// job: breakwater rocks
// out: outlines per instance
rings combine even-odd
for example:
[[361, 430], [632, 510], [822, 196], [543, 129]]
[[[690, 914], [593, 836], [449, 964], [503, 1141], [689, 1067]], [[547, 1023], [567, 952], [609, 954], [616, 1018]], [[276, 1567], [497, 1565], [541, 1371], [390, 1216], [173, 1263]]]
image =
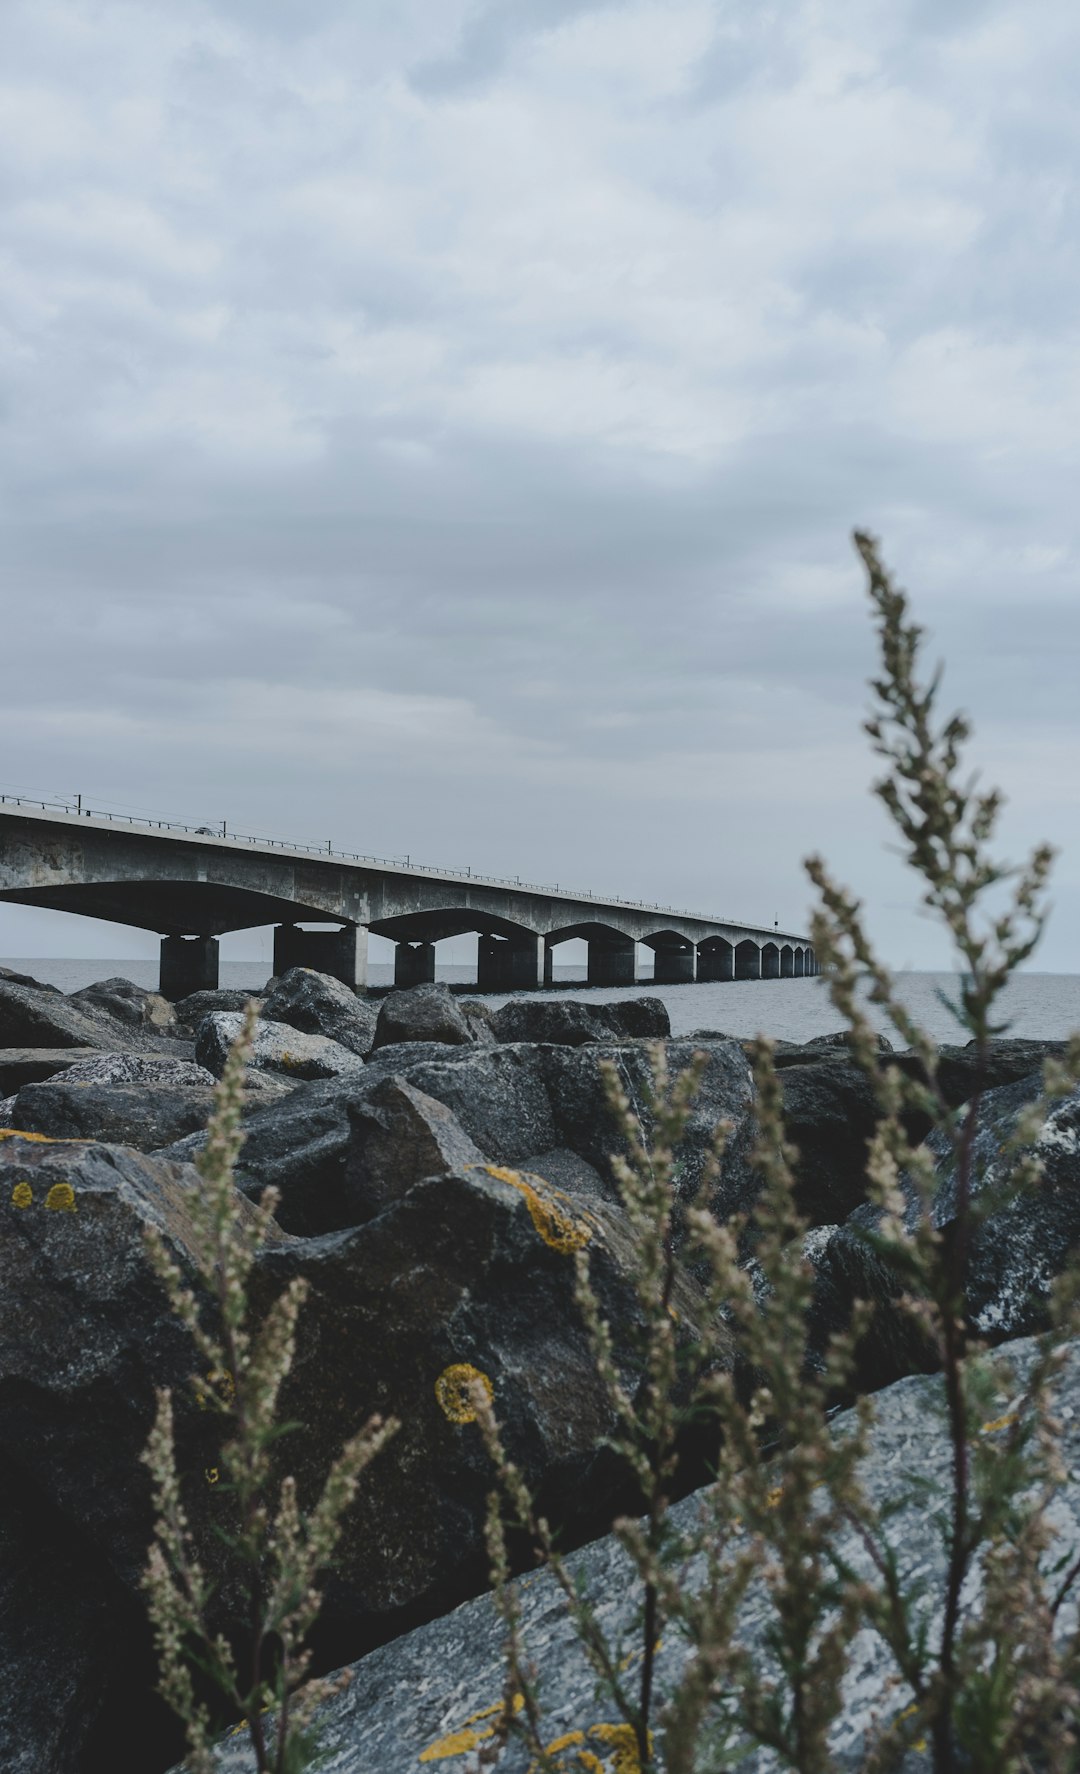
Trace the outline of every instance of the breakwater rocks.
[[[742, 1044], [714, 1031], [672, 1041], [659, 999], [598, 1005], [536, 997], [491, 1010], [427, 985], [387, 996], [377, 1013], [333, 979], [298, 968], [268, 987], [248, 1084], [239, 1191], [280, 1190], [277, 1234], [258, 1262], [255, 1293], [267, 1301], [296, 1273], [310, 1287], [283, 1412], [303, 1425], [283, 1442], [283, 1461], [310, 1496], [340, 1444], [373, 1409], [399, 1416], [404, 1428], [367, 1473], [337, 1557], [316, 1648], [323, 1669], [371, 1652], [375, 1686], [461, 1639], [444, 1614], [484, 1588], [483, 1512], [490, 1476], [478, 1439], [446, 1410], [446, 1370], [465, 1364], [489, 1377], [508, 1444], [566, 1541], [585, 1541], [632, 1500], [602, 1443], [612, 1425], [573, 1300], [573, 1252], [585, 1245], [624, 1381], [633, 1387], [640, 1363], [632, 1283], [636, 1253], [611, 1174], [612, 1132], [597, 1063], [610, 1058], [632, 1103], [645, 1105], [649, 1040], [664, 1039], [672, 1072], [704, 1052], [704, 1076], [682, 1155], [681, 1191], [696, 1193], [717, 1121], [734, 1128], [714, 1199], [719, 1214], [747, 1209], [755, 1196], [753, 1086]], [[156, 1226], [181, 1268], [190, 1268], [187, 1211], [212, 1088], [240, 1019], [237, 994], [201, 993], [172, 1007], [121, 980], [69, 997], [0, 972], [0, 1275], [5, 1309], [0, 1318], [0, 1764], [21, 1774], [85, 1774], [123, 1764], [154, 1774], [178, 1753], [174, 1729], [153, 1694], [154, 1673], [138, 1580], [150, 1534], [149, 1484], [140, 1462], [158, 1385], [178, 1387], [177, 1438], [194, 1535], [216, 1582], [220, 1625], [228, 1631], [239, 1609], [217, 1532], [223, 1503], [214, 1481], [217, 1422], [190, 1397], [191, 1344], [169, 1316], [144, 1251], [144, 1228]], [[868, 1214], [861, 1179], [874, 1095], [839, 1038], [778, 1051], [817, 1286], [813, 1326], [819, 1348], [861, 1292], [880, 1303], [860, 1353], [860, 1385], [876, 1389], [928, 1366], [856, 1234]], [[1051, 1278], [1080, 1234], [1080, 1101], [1057, 1105], [1039, 1141], [1049, 1176], [1042, 1191], [992, 1213], [968, 1255], [971, 1287], [987, 1335], [1012, 1338], [1037, 1329]], [[987, 1180], [1049, 1044], [997, 1043], [977, 1134]], [[459, 1670], [432, 1677], [401, 1741], [431, 1731], [492, 1682], [482, 1633]], [[974, 1087], [972, 1054], [947, 1051], [943, 1087], [958, 1104]], [[331, 1764], [360, 1771], [405, 1768], [376, 1735], [372, 1755]], [[706, 1308], [689, 1280], [674, 1305], [689, 1326]], [[944, 1225], [952, 1210], [952, 1180], [943, 1162], [937, 1211]], [[370, 1685], [362, 1664], [344, 1719]]]

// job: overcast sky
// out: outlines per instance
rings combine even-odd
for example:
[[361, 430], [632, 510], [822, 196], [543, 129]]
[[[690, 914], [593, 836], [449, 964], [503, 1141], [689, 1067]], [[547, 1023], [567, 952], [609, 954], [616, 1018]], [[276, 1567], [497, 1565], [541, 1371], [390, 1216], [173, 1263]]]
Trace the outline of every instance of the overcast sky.
[[[1072, 0], [659, 0], [132, 0], [6, 0], [0, 95], [0, 442], [5, 513], [0, 788], [83, 795], [84, 801], [594, 889], [799, 929], [810, 903], [800, 859], [817, 847], [860, 896], [888, 961], [930, 967], [944, 958], [866, 791], [873, 769], [860, 729], [874, 649], [851, 527], [876, 531], [947, 666], [946, 696], [976, 720], [973, 761], [1009, 795], [1002, 847], [1015, 855], [1043, 836], [1059, 846], [1054, 917], [1040, 965], [1080, 971], [1078, 580], [1080, 10]], [[111, 928], [0, 906], [0, 954], [134, 953]]]

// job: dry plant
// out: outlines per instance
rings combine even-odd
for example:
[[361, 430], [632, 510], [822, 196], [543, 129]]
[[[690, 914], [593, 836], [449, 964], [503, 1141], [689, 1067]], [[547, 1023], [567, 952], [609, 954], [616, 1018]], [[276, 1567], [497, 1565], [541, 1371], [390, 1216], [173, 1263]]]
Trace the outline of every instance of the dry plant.
[[[311, 1510], [302, 1511], [291, 1476], [273, 1485], [273, 1450], [291, 1426], [278, 1420], [279, 1394], [293, 1361], [297, 1323], [307, 1285], [295, 1278], [258, 1324], [253, 1321], [249, 1290], [254, 1264], [271, 1231], [277, 1195], [268, 1189], [253, 1209], [233, 1186], [233, 1171], [243, 1137], [240, 1122], [246, 1061], [250, 1054], [256, 1013], [250, 1005], [241, 1035], [232, 1049], [216, 1091], [207, 1144], [197, 1160], [202, 1185], [192, 1191], [189, 1210], [194, 1281], [182, 1274], [156, 1230], [148, 1230], [147, 1247], [174, 1314], [190, 1333], [202, 1369], [191, 1381], [194, 1404], [221, 1418], [223, 1438], [217, 1465], [205, 1474], [182, 1475], [177, 1466], [172, 1397], [159, 1390], [156, 1421], [143, 1457], [153, 1479], [155, 1528], [144, 1580], [160, 1672], [160, 1692], [185, 1725], [192, 1774], [212, 1774], [215, 1725], [208, 1698], [213, 1692], [249, 1733], [257, 1774], [300, 1774], [315, 1758], [309, 1718], [328, 1685], [305, 1679], [309, 1659], [303, 1643], [320, 1610], [319, 1574], [328, 1566], [361, 1474], [398, 1426], [374, 1416], [342, 1447]], [[187, 1485], [209, 1483], [226, 1503], [230, 1527], [215, 1529], [227, 1548], [231, 1580], [242, 1592], [247, 1625], [245, 1643], [235, 1644], [212, 1624], [214, 1588], [196, 1553], [183, 1498]]]
[[[602, 1696], [618, 1716], [606, 1751], [623, 1774], [690, 1774], [731, 1766], [759, 1746], [799, 1774], [831, 1774], [830, 1731], [843, 1709], [842, 1681], [855, 1634], [876, 1632], [893, 1660], [896, 1714], [863, 1748], [866, 1774], [899, 1767], [918, 1744], [938, 1774], [1061, 1774], [1079, 1767], [1080, 1629], [1068, 1618], [1080, 1571], [1054, 1558], [1050, 1506], [1063, 1474], [1052, 1392], [1065, 1338], [1075, 1330], [1080, 1271], [1074, 1263], [1053, 1288], [1046, 1329], [1022, 1384], [976, 1335], [967, 1299], [967, 1267], [974, 1236], [1006, 1199], [1037, 1187], [1042, 1172], [1032, 1144], [1051, 1104], [1080, 1080], [1080, 1037], [1046, 1070], [1042, 1095], [1017, 1120], [1008, 1185], [991, 1191], [974, 1169], [982, 1086], [956, 1111], [939, 1085], [937, 1047], [909, 1014], [866, 937], [859, 906], [813, 857], [806, 866], [820, 897], [812, 934], [833, 1002], [849, 1024], [853, 1056], [874, 1083], [880, 1115], [867, 1166], [867, 1195], [879, 1211], [871, 1242], [939, 1367], [951, 1481], [941, 1514], [944, 1577], [938, 1595], [905, 1579], [889, 1527], [915, 1488], [878, 1513], [859, 1481], [873, 1423], [872, 1401], [860, 1399], [849, 1434], [830, 1433], [827, 1403], [849, 1380], [870, 1313], [860, 1304], [819, 1365], [808, 1361], [807, 1317], [815, 1280], [803, 1248], [780, 1090], [768, 1041], [754, 1044], [760, 1194], [752, 1215], [719, 1223], [710, 1210], [711, 1173], [686, 1218], [686, 1242], [676, 1242], [675, 1155], [699, 1081], [700, 1065], [671, 1082], [655, 1049], [650, 1142], [609, 1065], [607, 1091], [626, 1149], [614, 1172], [641, 1254], [635, 1282], [643, 1334], [639, 1384], [629, 1390], [589, 1281], [587, 1252], [577, 1253], [577, 1295], [616, 1425], [612, 1440], [641, 1489], [643, 1516], [613, 1524], [640, 1587], [638, 1653], [629, 1662], [607, 1637], [503, 1445], [490, 1398], [474, 1399], [498, 1481], [487, 1516], [493, 1583], [508, 1631], [504, 1722], [486, 1761], [512, 1736], [525, 1737], [538, 1774], [571, 1774], [602, 1763], [585, 1745], [588, 1727], [545, 1742], [542, 1689], [530, 1664], [509, 1572], [504, 1520], [528, 1534], [559, 1585]], [[877, 790], [923, 883], [923, 901], [950, 931], [961, 977], [955, 1012], [974, 1044], [980, 1073], [1001, 1022], [1000, 995], [1038, 943], [1051, 853], [1042, 847], [1017, 871], [989, 856], [1000, 800], [964, 784], [960, 768], [967, 721], [937, 716], [939, 673], [925, 686], [917, 677], [921, 633], [869, 536], [857, 534], [880, 641], [881, 666], [868, 733], [887, 770]], [[669, 1510], [689, 1425], [715, 1435], [715, 1482], [703, 1491], [695, 1528], [676, 1534]], [[904, 1133], [914, 1111], [936, 1131], [956, 1182], [952, 1223], [943, 1231], [933, 1209], [942, 1174], [932, 1153]], [[921, 1061], [918, 1077], [880, 1059], [866, 997]], [[689, 1645], [674, 1691], [656, 1695], [656, 1639], [669, 1627]], [[699, 1324], [681, 1326], [671, 1311], [678, 1271], [706, 1280]], [[753, 1383], [739, 1387], [723, 1357], [721, 1327], [733, 1326]], [[739, 1618], [751, 1594], [768, 1605], [765, 1641], [747, 1642]], [[1015, 1401], [1000, 1435], [979, 1434], [1004, 1383]], [[858, 1576], [840, 1553], [854, 1532], [874, 1577]], [[755, 1291], [739, 1253], [753, 1237], [760, 1284]]]

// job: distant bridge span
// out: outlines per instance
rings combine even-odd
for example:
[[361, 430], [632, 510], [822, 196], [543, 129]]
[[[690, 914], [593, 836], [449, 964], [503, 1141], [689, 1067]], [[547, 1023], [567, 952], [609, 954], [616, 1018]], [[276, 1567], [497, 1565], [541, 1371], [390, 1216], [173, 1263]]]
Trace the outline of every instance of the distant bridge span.
[[[218, 985], [218, 937], [228, 931], [274, 924], [274, 973], [299, 965], [317, 967], [360, 989], [366, 985], [368, 930], [396, 942], [395, 980], [405, 986], [434, 978], [435, 942], [472, 931], [478, 934], [478, 990], [521, 990], [551, 983], [553, 950], [561, 943], [579, 937], [587, 942], [589, 984], [617, 986], [636, 983], [636, 943], [654, 950], [654, 983], [805, 976], [818, 971], [812, 946], [805, 936], [636, 903], [387, 861], [156, 822], [87, 813], [72, 807], [0, 797], [0, 900], [60, 910], [154, 931], [161, 935], [161, 989], [170, 998]], [[309, 923], [334, 924], [337, 929], [305, 930]]]

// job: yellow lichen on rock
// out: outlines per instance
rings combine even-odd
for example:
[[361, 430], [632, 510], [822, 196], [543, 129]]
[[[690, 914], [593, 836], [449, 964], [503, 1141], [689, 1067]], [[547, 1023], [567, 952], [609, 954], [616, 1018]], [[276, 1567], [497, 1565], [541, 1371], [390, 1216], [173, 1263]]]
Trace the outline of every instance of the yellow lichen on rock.
[[32, 1204], [33, 1198], [33, 1191], [29, 1182], [23, 1180], [15, 1184], [11, 1194], [11, 1202], [13, 1206], [22, 1209], [28, 1208]]
[[[562, 1774], [640, 1774], [641, 1766], [635, 1734], [631, 1726], [624, 1723], [601, 1723], [584, 1730], [570, 1731], [546, 1744], [544, 1748], [545, 1767], [558, 1767]], [[529, 1774], [539, 1774], [541, 1764], [535, 1761], [530, 1765]], [[563, 1756], [566, 1751], [574, 1751], [571, 1758], [552, 1762], [550, 1758]], [[597, 1745], [597, 1750], [587, 1746], [591, 1743]], [[650, 1732], [649, 1741], [651, 1751], [652, 1737]]]
[[55, 1143], [79, 1143], [73, 1141], [55, 1140], [50, 1137], [40, 1133], [10, 1128], [0, 1128], [0, 1141], [10, 1139], [16, 1139], [34, 1143], [50, 1144]]
[[467, 1424], [475, 1421], [477, 1416], [473, 1395], [473, 1388], [479, 1386], [486, 1395], [489, 1402], [493, 1399], [493, 1388], [489, 1377], [470, 1363], [454, 1363], [445, 1368], [435, 1382], [435, 1394], [441, 1409], [450, 1422], [457, 1424]]
[[567, 1197], [554, 1189], [543, 1196], [530, 1179], [515, 1170], [501, 1166], [484, 1166], [486, 1173], [517, 1190], [525, 1201], [536, 1232], [549, 1247], [563, 1254], [570, 1254], [584, 1247], [591, 1240], [592, 1232], [584, 1222], [565, 1210], [551, 1196], [557, 1196], [559, 1201], [567, 1201]]
[[77, 1211], [75, 1192], [71, 1184], [67, 1182], [57, 1182], [49, 1189], [45, 1202], [46, 1208], [52, 1211], [63, 1212], [73, 1212]]
[[[474, 1728], [486, 1720], [494, 1720], [502, 1713], [503, 1703], [499, 1702], [470, 1715], [459, 1730], [437, 1740], [422, 1751], [418, 1759], [422, 1763], [449, 1759], [467, 1754], [495, 1736], [497, 1726], [494, 1722], [481, 1731]], [[513, 1697], [512, 1708], [515, 1713], [519, 1712], [524, 1704], [524, 1698], [520, 1693]]]

